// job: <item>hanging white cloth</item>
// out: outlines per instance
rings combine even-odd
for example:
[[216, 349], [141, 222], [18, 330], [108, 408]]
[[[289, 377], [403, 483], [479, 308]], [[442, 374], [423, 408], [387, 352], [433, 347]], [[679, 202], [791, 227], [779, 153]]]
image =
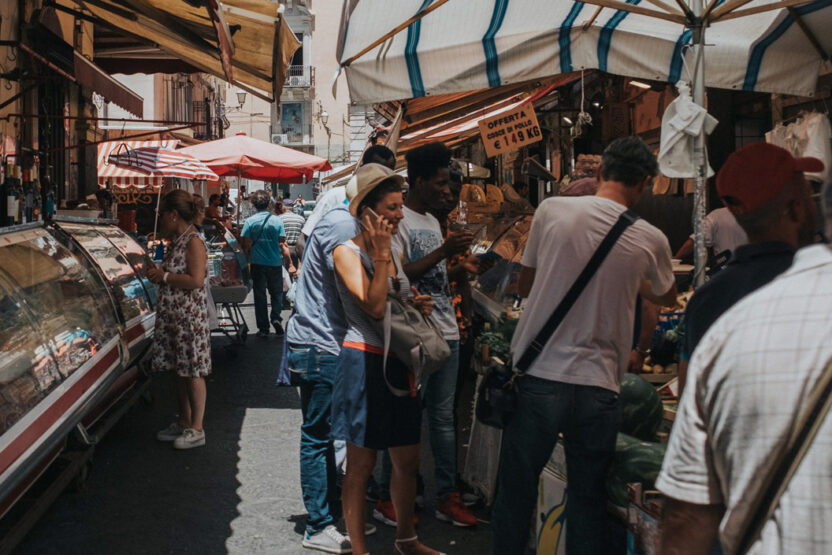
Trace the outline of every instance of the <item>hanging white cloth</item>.
[[825, 182], [832, 173], [832, 125], [827, 115], [821, 113], [813, 112], [801, 116], [795, 121], [787, 125], [779, 124], [771, 131], [766, 134], [766, 142], [783, 147], [796, 157], [814, 157], [820, 159], [824, 164], [825, 168], [823, 172], [805, 174], [806, 178]]
[[[706, 134], [710, 134], [718, 123], [717, 119], [706, 112], [705, 108], [694, 103], [691, 96], [689, 86], [684, 82], [678, 82], [677, 87], [679, 95], [666, 109], [662, 119], [660, 149], [658, 159], [660, 171], [664, 176], [674, 178], [692, 178], [696, 176], [697, 169], [694, 157], [694, 150], [696, 139], [703, 130]], [[714, 173], [708, 164], [707, 177], [711, 177]]]

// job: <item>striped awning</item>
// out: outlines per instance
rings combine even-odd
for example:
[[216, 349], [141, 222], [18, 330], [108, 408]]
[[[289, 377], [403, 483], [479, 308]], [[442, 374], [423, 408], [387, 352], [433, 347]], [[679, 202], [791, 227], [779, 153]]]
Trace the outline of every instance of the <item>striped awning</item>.
[[108, 184], [120, 187], [134, 186], [139, 187], [155, 186], [159, 187], [163, 185], [164, 176], [152, 176], [145, 172], [122, 165], [115, 164], [110, 162], [110, 155], [118, 149], [122, 151], [151, 147], [160, 147], [173, 149], [178, 145], [179, 140], [147, 140], [145, 141], [110, 141], [98, 144], [97, 165], [99, 186], [104, 187]]
[[188, 154], [159, 146], [150, 146], [131, 149], [124, 147], [118, 147], [108, 156], [108, 163], [133, 169], [154, 177], [173, 177], [196, 180], [219, 180], [219, 176], [203, 163]]
[[[345, 0], [337, 59], [345, 68], [352, 103], [364, 104], [482, 89], [585, 69], [597, 69], [613, 74], [663, 82], [693, 81], [692, 32], [685, 23], [690, 20], [682, 10], [695, 0], [664, 2], [657, 0], [474, 0], [458, 1], [436, 0]], [[705, 80], [708, 87], [809, 96], [813, 95], [821, 66], [832, 53], [832, 0], [707, 0], [705, 64]]]

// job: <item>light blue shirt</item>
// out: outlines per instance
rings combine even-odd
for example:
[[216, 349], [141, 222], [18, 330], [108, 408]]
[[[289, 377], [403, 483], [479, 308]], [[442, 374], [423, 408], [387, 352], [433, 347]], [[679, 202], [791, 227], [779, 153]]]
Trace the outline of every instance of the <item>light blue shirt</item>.
[[242, 236], [252, 240], [252, 245], [249, 255], [249, 259], [252, 264], [268, 266], [282, 266], [282, 254], [279, 239], [286, 236], [283, 222], [280, 217], [267, 211], [261, 211], [245, 220], [242, 232]]
[[296, 286], [295, 313], [288, 323], [287, 330], [287, 341], [292, 344], [313, 345], [319, 350], [334, 355], [338, 355], [347, 329], [347, 322], [338, 292], [332, 253], [336, 247], [359, 234], [361, 230], [359, 223], [349, 212], [346, 206], [341, 205], [326, 213], [313, 229], [304, 249], [300, 275]]

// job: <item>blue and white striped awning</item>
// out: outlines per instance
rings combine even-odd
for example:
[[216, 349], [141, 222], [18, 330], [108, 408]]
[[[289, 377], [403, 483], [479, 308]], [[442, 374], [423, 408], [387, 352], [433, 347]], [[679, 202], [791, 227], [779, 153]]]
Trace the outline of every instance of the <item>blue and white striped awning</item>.
[[[693, 58], [687, 46], [692, 36], [681, 8], [692, 0], [591, 0], [581, 2], [566, 0], [345, 0], [338, 60], [345, 67], [352, 102], [363, 104], [493, 87], [583, 69], [597, 69], [618, 75], [668, 82], [692, 80]], [[710, 25], [706, 31], [705, 68], [707, 87], [811, 96], [822, 64], [832, 51], [832, 0], [706, 0]], [[369, 45], [432, 6], [436, 8], [362, 55]], [[614, 6], [601, 8], [596, 2]]]

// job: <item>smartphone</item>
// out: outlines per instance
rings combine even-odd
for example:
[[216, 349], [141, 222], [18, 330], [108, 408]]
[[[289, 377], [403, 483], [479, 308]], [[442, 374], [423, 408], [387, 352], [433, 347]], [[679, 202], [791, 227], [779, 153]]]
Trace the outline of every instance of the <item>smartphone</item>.
[[362, 227], [364, 224], [363, 220], [365, 215], [367, 215], [375, 222], [381, 218], [373, 209], [369, 207], [365, 207], [362, 212], [360, 220]]

